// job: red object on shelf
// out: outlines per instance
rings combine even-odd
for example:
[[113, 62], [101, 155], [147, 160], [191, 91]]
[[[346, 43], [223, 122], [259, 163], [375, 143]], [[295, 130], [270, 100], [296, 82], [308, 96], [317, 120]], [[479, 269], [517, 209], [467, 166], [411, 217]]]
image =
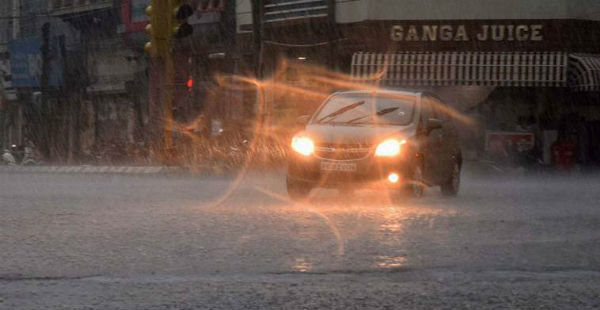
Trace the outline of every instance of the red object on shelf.
[[487, 130], [485, 140], [485, 150], [489, 153], [505, 153], [508, 147], [509, 142], [519, 151], [524, 151], [531, 150], [534, 146], [535, 138], [533, 133], [525, 132], [515, 132], [495, 131]]
[[226, 4], [226, 0], [200, 0], [199, 2], [198, 0], [197, 11], [200, 12], [210, 12], [223, 11], [225, 8]]

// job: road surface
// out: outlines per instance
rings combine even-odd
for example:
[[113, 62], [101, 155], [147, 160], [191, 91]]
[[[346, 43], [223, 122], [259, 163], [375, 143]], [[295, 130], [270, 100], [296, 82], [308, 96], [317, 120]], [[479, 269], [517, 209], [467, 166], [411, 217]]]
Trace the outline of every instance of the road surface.
[[234, 182], [231, 176], [201, 177], [165, 175], [145, 176], [13, 173], [0, 173], [0, 309], [468, 309], [600, 309], [600, 177], [587, 175], [519, 177], [500, 177], [466, 171], [463, 175], [462, 190], [458, 198], [444, 199], [436, 188], [429, 189], [423, 199], [392, 205], [384, 193], [366, 190], [349, 197], [340, 197], [335, 191], [321, 190], [307, 203], [292, 203], [285, 197], [283, 172], [252, 172], [225, 201], [218, 203]]

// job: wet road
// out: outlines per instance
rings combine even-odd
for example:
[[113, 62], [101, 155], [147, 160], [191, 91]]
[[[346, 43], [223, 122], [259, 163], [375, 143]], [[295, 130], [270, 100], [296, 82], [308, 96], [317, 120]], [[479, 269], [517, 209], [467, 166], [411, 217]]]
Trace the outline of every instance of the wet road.
[[50, 308], [73, 309], [388, 309], [449, 309], [458, 308], [501, 309], [505, 308], [600, 309], [600, 176], [493, 177], [466, 170], [459, 198], [446, 199], [434, 188], [427, 190], [425, 198], [392, 205], [384, 193], [364, 190], [351, 197], [340, 197], [333, 191], [319, 190], [309, 203], [292, 203], [285, 198], [283, 173], [251, 173], [231, 196], [221, 204], [215, 205], [233, 182], [230, 177], [61, 175], [49, 174], [0, 174], [0, 309], [31, 309]]

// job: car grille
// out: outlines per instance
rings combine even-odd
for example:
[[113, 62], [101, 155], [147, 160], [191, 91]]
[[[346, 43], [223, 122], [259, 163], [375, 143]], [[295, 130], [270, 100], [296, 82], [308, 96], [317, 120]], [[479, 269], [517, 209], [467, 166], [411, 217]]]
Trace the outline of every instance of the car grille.
[[365, 144], [337, 144], [324, 143], [316, 145], [315, 152], [316, 156], [326, 159], [337, 160], [355, 160], [365, 158], [370, 152], [370, 146]]

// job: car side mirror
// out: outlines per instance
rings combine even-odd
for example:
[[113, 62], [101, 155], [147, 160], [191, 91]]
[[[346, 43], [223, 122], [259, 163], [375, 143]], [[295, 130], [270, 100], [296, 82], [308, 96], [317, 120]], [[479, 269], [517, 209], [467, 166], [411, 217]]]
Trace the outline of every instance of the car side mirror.
[[442, 122], [440, 119], [434, 118], [429, 118], [428, 120], [427, 127], [427, 131], [428, 133], [432, 131], [433, 130], [442, 128]]
[[298, 125], [305, 126], [307, 123], [308, 125], [309, 117], [310, 119], [309, 115], [301, 115], [303, 116], [299, 116], [296, 120], [296, 124]]

